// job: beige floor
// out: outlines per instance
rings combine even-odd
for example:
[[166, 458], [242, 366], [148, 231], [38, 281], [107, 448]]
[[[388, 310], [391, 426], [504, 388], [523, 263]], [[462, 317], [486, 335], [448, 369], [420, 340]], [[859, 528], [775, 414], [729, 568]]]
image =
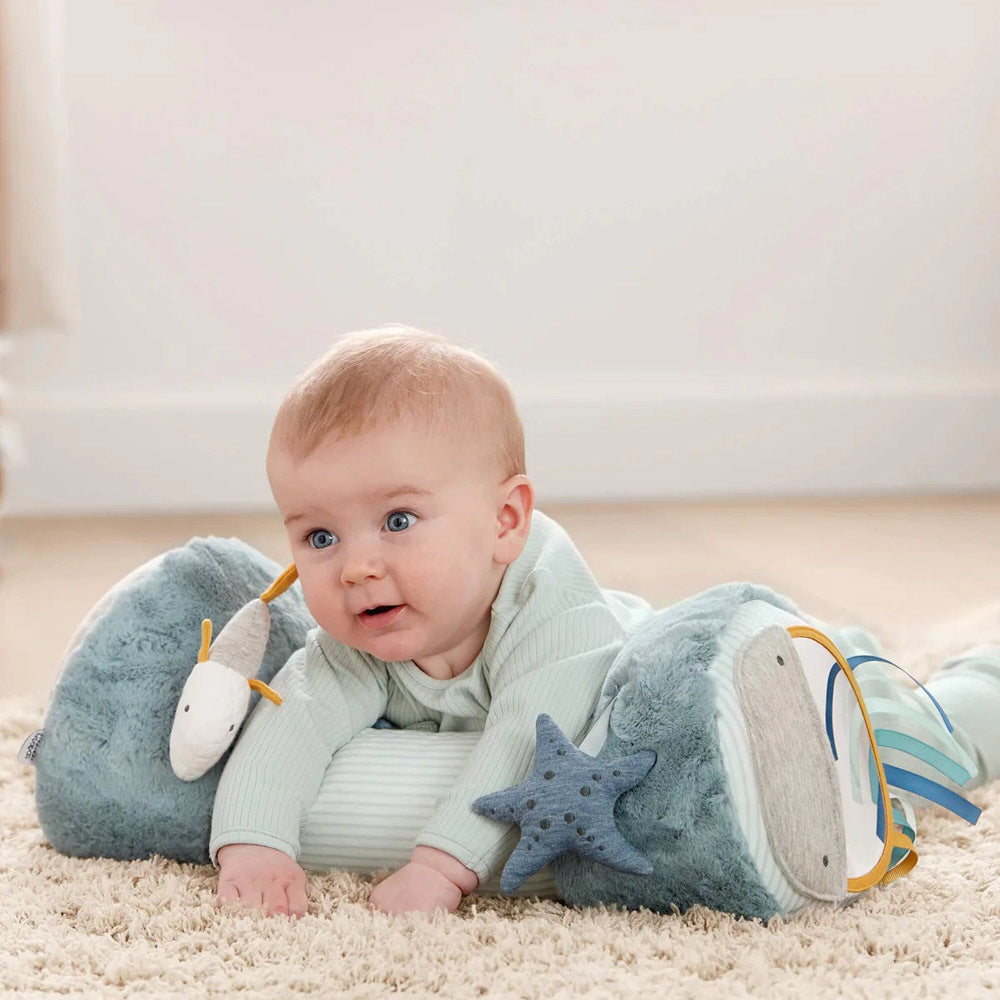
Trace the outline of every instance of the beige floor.
[[[764, 582], [796, 599], [805, 609], [831, 622], [853, 621], [900, 630], [953, 618], [1000, 599], [1000, 494], [960, 497], [547, 506], [571, 533], [603, 585], [638, 592], [660, 606], [707, 586], [736, 578]], [[237, 535], [279, 561], [287, 558], [282, 530], [275, 517], [207, 515], [157, 518], [9, 519], [0, 524], [0, 686], [9, 694], [43, 698], [52, 687], [67, 640], [89, 608], [120, 577], [149, 558], [196, 535]]]

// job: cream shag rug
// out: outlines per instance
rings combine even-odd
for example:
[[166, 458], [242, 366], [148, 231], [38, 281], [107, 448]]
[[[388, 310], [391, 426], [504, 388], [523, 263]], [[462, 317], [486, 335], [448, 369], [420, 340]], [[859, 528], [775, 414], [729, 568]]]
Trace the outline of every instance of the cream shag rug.
[[[936, 809], [921, 815], [917, 843], [921, 862], [911, 875], [840, 910], [818, 908], [767, 926], [700, 909], [677, 915], [601, 910], [574, 911], [556, 903], [471, 898], [452, 916], [392, 918], [367, 911], [368, 880], [340, 873], [311, 878], [311, 913], [299, 921], [215, 909], [213, 870], [160, 859], [133, 863], [65, 858], [47, 846], [34, 814], [33, 772], [15, 761], [21, 739], [41, 723], [41, 706], [0, 701], [0, 784], [2, 788], [0, 997], [287, 997], [297, 995], [372, 998], [396, 994], [457, 998], [658, 997], [980, 997], [1000, 988], [1000, 782], [971, 794], [984, 812], [976, 828]], [[975, 642], [1000, 640], [1000, 605], [891, 645], [890, 653], [923, 679], [943, 657]]]

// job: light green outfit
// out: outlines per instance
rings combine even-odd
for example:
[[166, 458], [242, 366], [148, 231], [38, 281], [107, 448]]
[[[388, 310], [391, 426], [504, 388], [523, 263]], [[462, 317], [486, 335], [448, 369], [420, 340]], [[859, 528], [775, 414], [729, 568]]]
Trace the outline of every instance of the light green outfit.
[[536, 510], [526, 548], [506, 572], [492, 610], [491, 626], [482, 650], [468, 670], [448, 681], [428, 677], [412, 661], [387, 663], [341, 644], [317, 628], [271, 683], [284, 700], [280, 707], [263, 700], [253, 713], [224, 770], [215, 800], [210, 847], [213, 860], [219, 848], [230, 843], [256, 843], [299, 857], [301, 822], [318, 792], [333, 754], [382, 716], [401, 728], [430, 722], [442, 731], [479, 731], [483, 734], [463, 771], [415, 841], [452, 854], [485, 881], [499, 870], [517, 841], [518, 831], [473, 813], [471, 803], [480, 796], [519, 783], [530, 769], [534, 754], [536, 717], [544, 711], [577, 743], [584, 734], [610, 666], [623, 644], [651, 618], [654, 609], [640, 597], [601, 588], [567, 534], [555, 522]]
[[954, 727], [954, 736], [979, 766], [979, 778], [967, 787], [983, 784], [1000, 777], [1000, 645], [989, 645], [974, 648], [947, 661], [926, 685], [945, 711]]
[[[941, 774], [916, 767], [917, 771], [958, 791], [963, 788], [965, 792], [1000, 777], [1000, 656], [1000, 645], [982, 645], [968, 650], [946, 661], [923, 685], [945, 713], [953, 727], [953, 736], [975, 764], [977, 769], [971, 780], [961, 787], [943, 778]], [[884, 655], [879, 640], [868, 631], [857, 626], [848, 626], [836, 629], [817, 623], [834, 641], [844, 655], [865, 654]], [[904, 766], [914, 767], [912, 760]]]

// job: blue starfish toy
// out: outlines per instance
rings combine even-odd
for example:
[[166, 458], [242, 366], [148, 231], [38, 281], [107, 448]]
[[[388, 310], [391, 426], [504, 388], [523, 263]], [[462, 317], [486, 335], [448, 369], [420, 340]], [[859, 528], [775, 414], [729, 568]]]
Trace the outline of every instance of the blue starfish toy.
[[604, 866], [632, 874], [649, 875], [654, 866], [623, 838], [614, 822], [614, 807], [619, 797], [639, 783], [650, 771], [657, 757], [652, 751], [644, 751], [613, 761], [594, 758], [578, 749], [547, 714], [537, 717], [535, 761], [532, 772], [521, 784], [478, 798], [472, 806], [477, 813], [502, 821], [520, 825], [522, 838], [506, 864], [500, 882], [502, 892], [513, 892], [529, 877], [563, 852], [573, 851]]

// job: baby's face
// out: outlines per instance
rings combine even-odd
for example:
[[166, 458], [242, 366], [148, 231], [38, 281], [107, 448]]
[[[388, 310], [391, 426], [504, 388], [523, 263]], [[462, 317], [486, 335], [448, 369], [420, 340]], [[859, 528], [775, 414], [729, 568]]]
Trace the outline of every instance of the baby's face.
[[495, 557], [503, 492], [500, 482], [473, 448], [398, 421], [345, 439], [328, 439], [303, 460], [277, 449], [269, 457], [269, 475], [274, 496], [284, 519], [307, 605], [319, 625], [335, 639], [386, 661], [412, 660], [431, 677], [451, 677], [467, 668], [480, 650], [489, 629], [491, 610], [505, 567]]

